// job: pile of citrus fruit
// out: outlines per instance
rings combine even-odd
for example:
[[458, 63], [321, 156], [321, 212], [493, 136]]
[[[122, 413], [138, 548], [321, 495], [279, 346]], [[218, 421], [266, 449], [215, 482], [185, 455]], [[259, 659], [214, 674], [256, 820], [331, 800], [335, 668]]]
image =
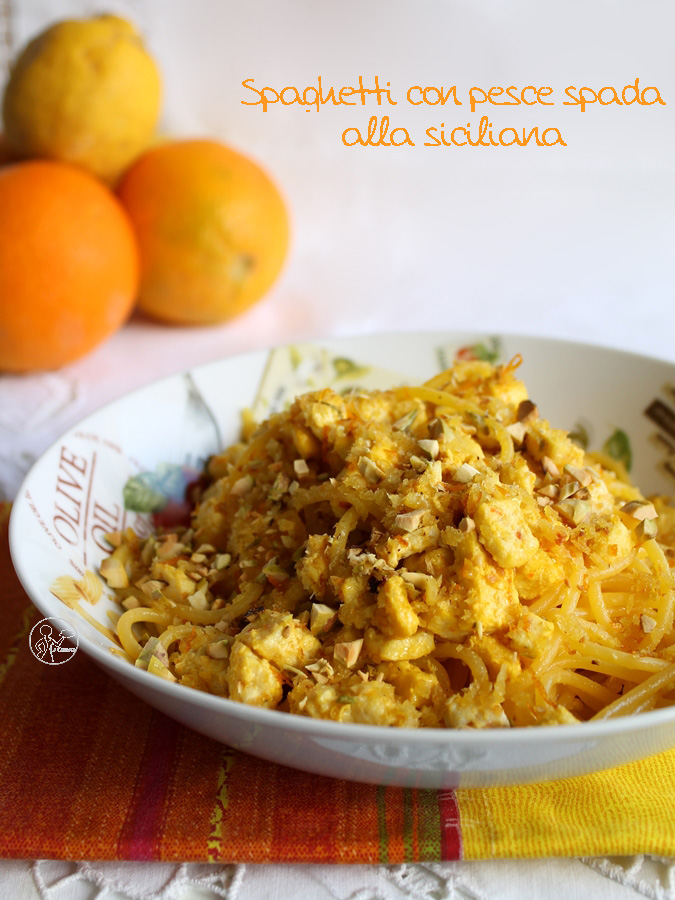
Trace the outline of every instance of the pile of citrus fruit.
[[289, 226], [286, 207], [275, 185], [257, 163], [215, 140], [162, 141], [155, 135], [161, 108], [161, 80], [158, 68], [133, 26], [117, 16], [105, 15], [86, 20], [58, 22], [31, 41], [15, 61], [6, 86], [2, 108], [4, 130], [0, 143], [0, 371], [19, 373], [59, 367], [83, 356], [116, 331], [136, 306], [154, 318], [171, 323], [204, 324], [226, 321], [256, 303], [277, 279], [288, 249]]

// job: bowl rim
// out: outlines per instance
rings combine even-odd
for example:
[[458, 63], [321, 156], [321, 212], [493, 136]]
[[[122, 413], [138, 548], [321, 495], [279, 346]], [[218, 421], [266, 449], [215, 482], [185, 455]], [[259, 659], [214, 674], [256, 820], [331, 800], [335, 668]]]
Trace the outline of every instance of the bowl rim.
[[[675, 706], [595, 722], [589, 721], [564, 725], [561, 732], [557, 727], [521, 726], [506, 728], [421, 728], [336, 722], [252, 706], [177, 683], [165, 681], [134, 666], [110, 650], [104, 650], [84, 635], [79, 635], [79, 647], [105, 670], [137, 684], [144, 694], [148, 691], [179, 701], [182, 691], [189, 690], [188, 705], [200, 707], [211, 713], [218, 713], [256, 725], [297, 732], [320, 739], [368, 743], [394, 743], [465, 745], [505, 743], [505, 746], [547, 743], [557, 740], [567, 743], [587, 743], [644, 729], [675, 724]], [[105, 403], [68, 427], [34, 461], [20, 485], [10, 514], [9, 529], [10, 554], [16, 574], [34, 606], [46, 616], [53, 612], [42, 599], [43, 587], [35, 582], [31, 570], [23, 565], [20, 550], [19, 515], [26, 501], [25, 496], [36, 473], [58, 445], [72, 432], [84, 430], [89, 422], [116, 406], [182, 376], [230, 361], [252, 359], [293, 343], [287, 342], [213, 359], [152, 380]], [[534, 343], [553, 344], [570, 351], [580, 348], [584, 351], [607, 353], [618, 358], [631, 357], [635, 362], [654, 363], [670, 366], [675, 377], [675, 360], [594, 342], [501, 330], [497, 333], [512, 342], [520, 340]], [[298, 344], [348, 344], [353, 342], [384, 341], [408, 336], [429, 342], [474, 340], [492, 337], [487, 331], [471, 332], [443, 330], [439, 332], [425, 331], [406, 332], [398, 331], [304, 338]]]

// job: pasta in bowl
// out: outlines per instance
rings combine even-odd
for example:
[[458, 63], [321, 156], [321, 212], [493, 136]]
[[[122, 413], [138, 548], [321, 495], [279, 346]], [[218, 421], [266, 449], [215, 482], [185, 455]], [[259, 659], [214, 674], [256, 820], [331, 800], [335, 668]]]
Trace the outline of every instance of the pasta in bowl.
[[667, 557], [675, 552], [665, 541], [675, 521], [675, 510], [662, 500], [650, 501], [618, 474], [619, 464], [590, 459], [565, 431], [553, 428], [540, 413], [515, 373], [519, 360], [503, 365], [463, 360], [422, 386], [341, 394], [329, 388], [301, 395], [290, 407], [248, 430], [247, 438], [211, 458], [203, 480], [191, 490], [195, 510], [187, 525], [165, 529], [142, 540], [133, 530], [108, 535], [115, 548], [100, 568], [124, 610], [116, 629], [130, 661], [167, 679], [250, 705], [341, 722], [388, 726], [471, 728], [566, 724], [630, 713], [675, 703], [675, 585]]
[[[468, 787], [551, 779], [616, 765], [675, 745], [671, 671], [671, 507], [661, 498], [671, 489], [671, 394], [675, 368], [666, 362], [596, 347], [526, 337], [449, 334], [370, 337], [283, 348], [212, 363], [148, 386], [102, 409], [63, 435], [32, 468], [14, 506], [10, 531], [12, 555], [20, 578], [42, 615], [63, 617], [78, 631], [79, 647], [123, 685], [166, 714], [218, 740], [273, 761], [323, 775], [396, 785]], [[406, 374], [389, 370], [395, 357]]]

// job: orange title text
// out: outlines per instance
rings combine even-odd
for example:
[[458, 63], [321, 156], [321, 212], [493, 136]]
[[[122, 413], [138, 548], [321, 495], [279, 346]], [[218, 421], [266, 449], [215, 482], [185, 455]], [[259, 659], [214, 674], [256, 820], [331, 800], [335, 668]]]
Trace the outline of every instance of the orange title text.
[[[666, 106], [665, 102], [657, 86], [640, 84], [639, 77], [625, 85], [596, 87], [569, 85], [557, 91], [552, 86], [476, 85], [462, 90], [455, 85], [412, 85], [400, 94], [377, 75], [369, 79], [359, 75], [357, 84], [338, 87], [324, 83], [322, 76], [317, 77], [316, 83], [300, 88], [290, 85], [279, 87], [257, 85], [254, 77], [243, 79], [244, 98], [241, 105], [259, 108], [263, 112], [284, 107], [294, 107], [308, 112], [343, 106], [370, 108], [370, 115], [359, 123], [344, 129], [341, 135], [342, 143], [348, 147], [368, 146], [387, 147], [415, 146], [420, 143], [426, 147], [503, 147], [535, 145], [544, 147], [567, 146], [561, 128], [547, 124], [494, 126], [490, 116], [499, 108], [537, 109], [558, 105], [584, 112], [610, 106]], [[401, 110], [409, 107], [436, 107], [443, 113], [437, 123], [428, 126], [420, 139], [412, 129], [401, 124]], [[468, 121], [457, 110], [462, 106], [473, 118]]]

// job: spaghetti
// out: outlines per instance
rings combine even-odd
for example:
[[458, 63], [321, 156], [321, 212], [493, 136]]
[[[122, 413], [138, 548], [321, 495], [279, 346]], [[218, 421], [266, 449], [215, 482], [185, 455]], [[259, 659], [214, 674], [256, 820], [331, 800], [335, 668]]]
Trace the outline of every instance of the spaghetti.
[[339, 395], [328, 389], [300, 396], [287, 411], [273, 416], [210, 462], [195, 500], [191, 526], [141, 539], [131, 531], [109, 536], [115, 548], [101, 570], [124, 610], [115, 626], [129, 660], [163, 677], [239, 701], [298, 714], [341, 721], [420, 727], [502, 727], [575, 722], [635, 713], [675, 703], [675, 584], [669, 563], [675, 529], [672, 510], [662, 498], [650, 502], [608, 466], [592, 461], [568, 436], [542, 419], [515, 374], [518, 360], [505, 367], [464, 361], [420, 387]]

